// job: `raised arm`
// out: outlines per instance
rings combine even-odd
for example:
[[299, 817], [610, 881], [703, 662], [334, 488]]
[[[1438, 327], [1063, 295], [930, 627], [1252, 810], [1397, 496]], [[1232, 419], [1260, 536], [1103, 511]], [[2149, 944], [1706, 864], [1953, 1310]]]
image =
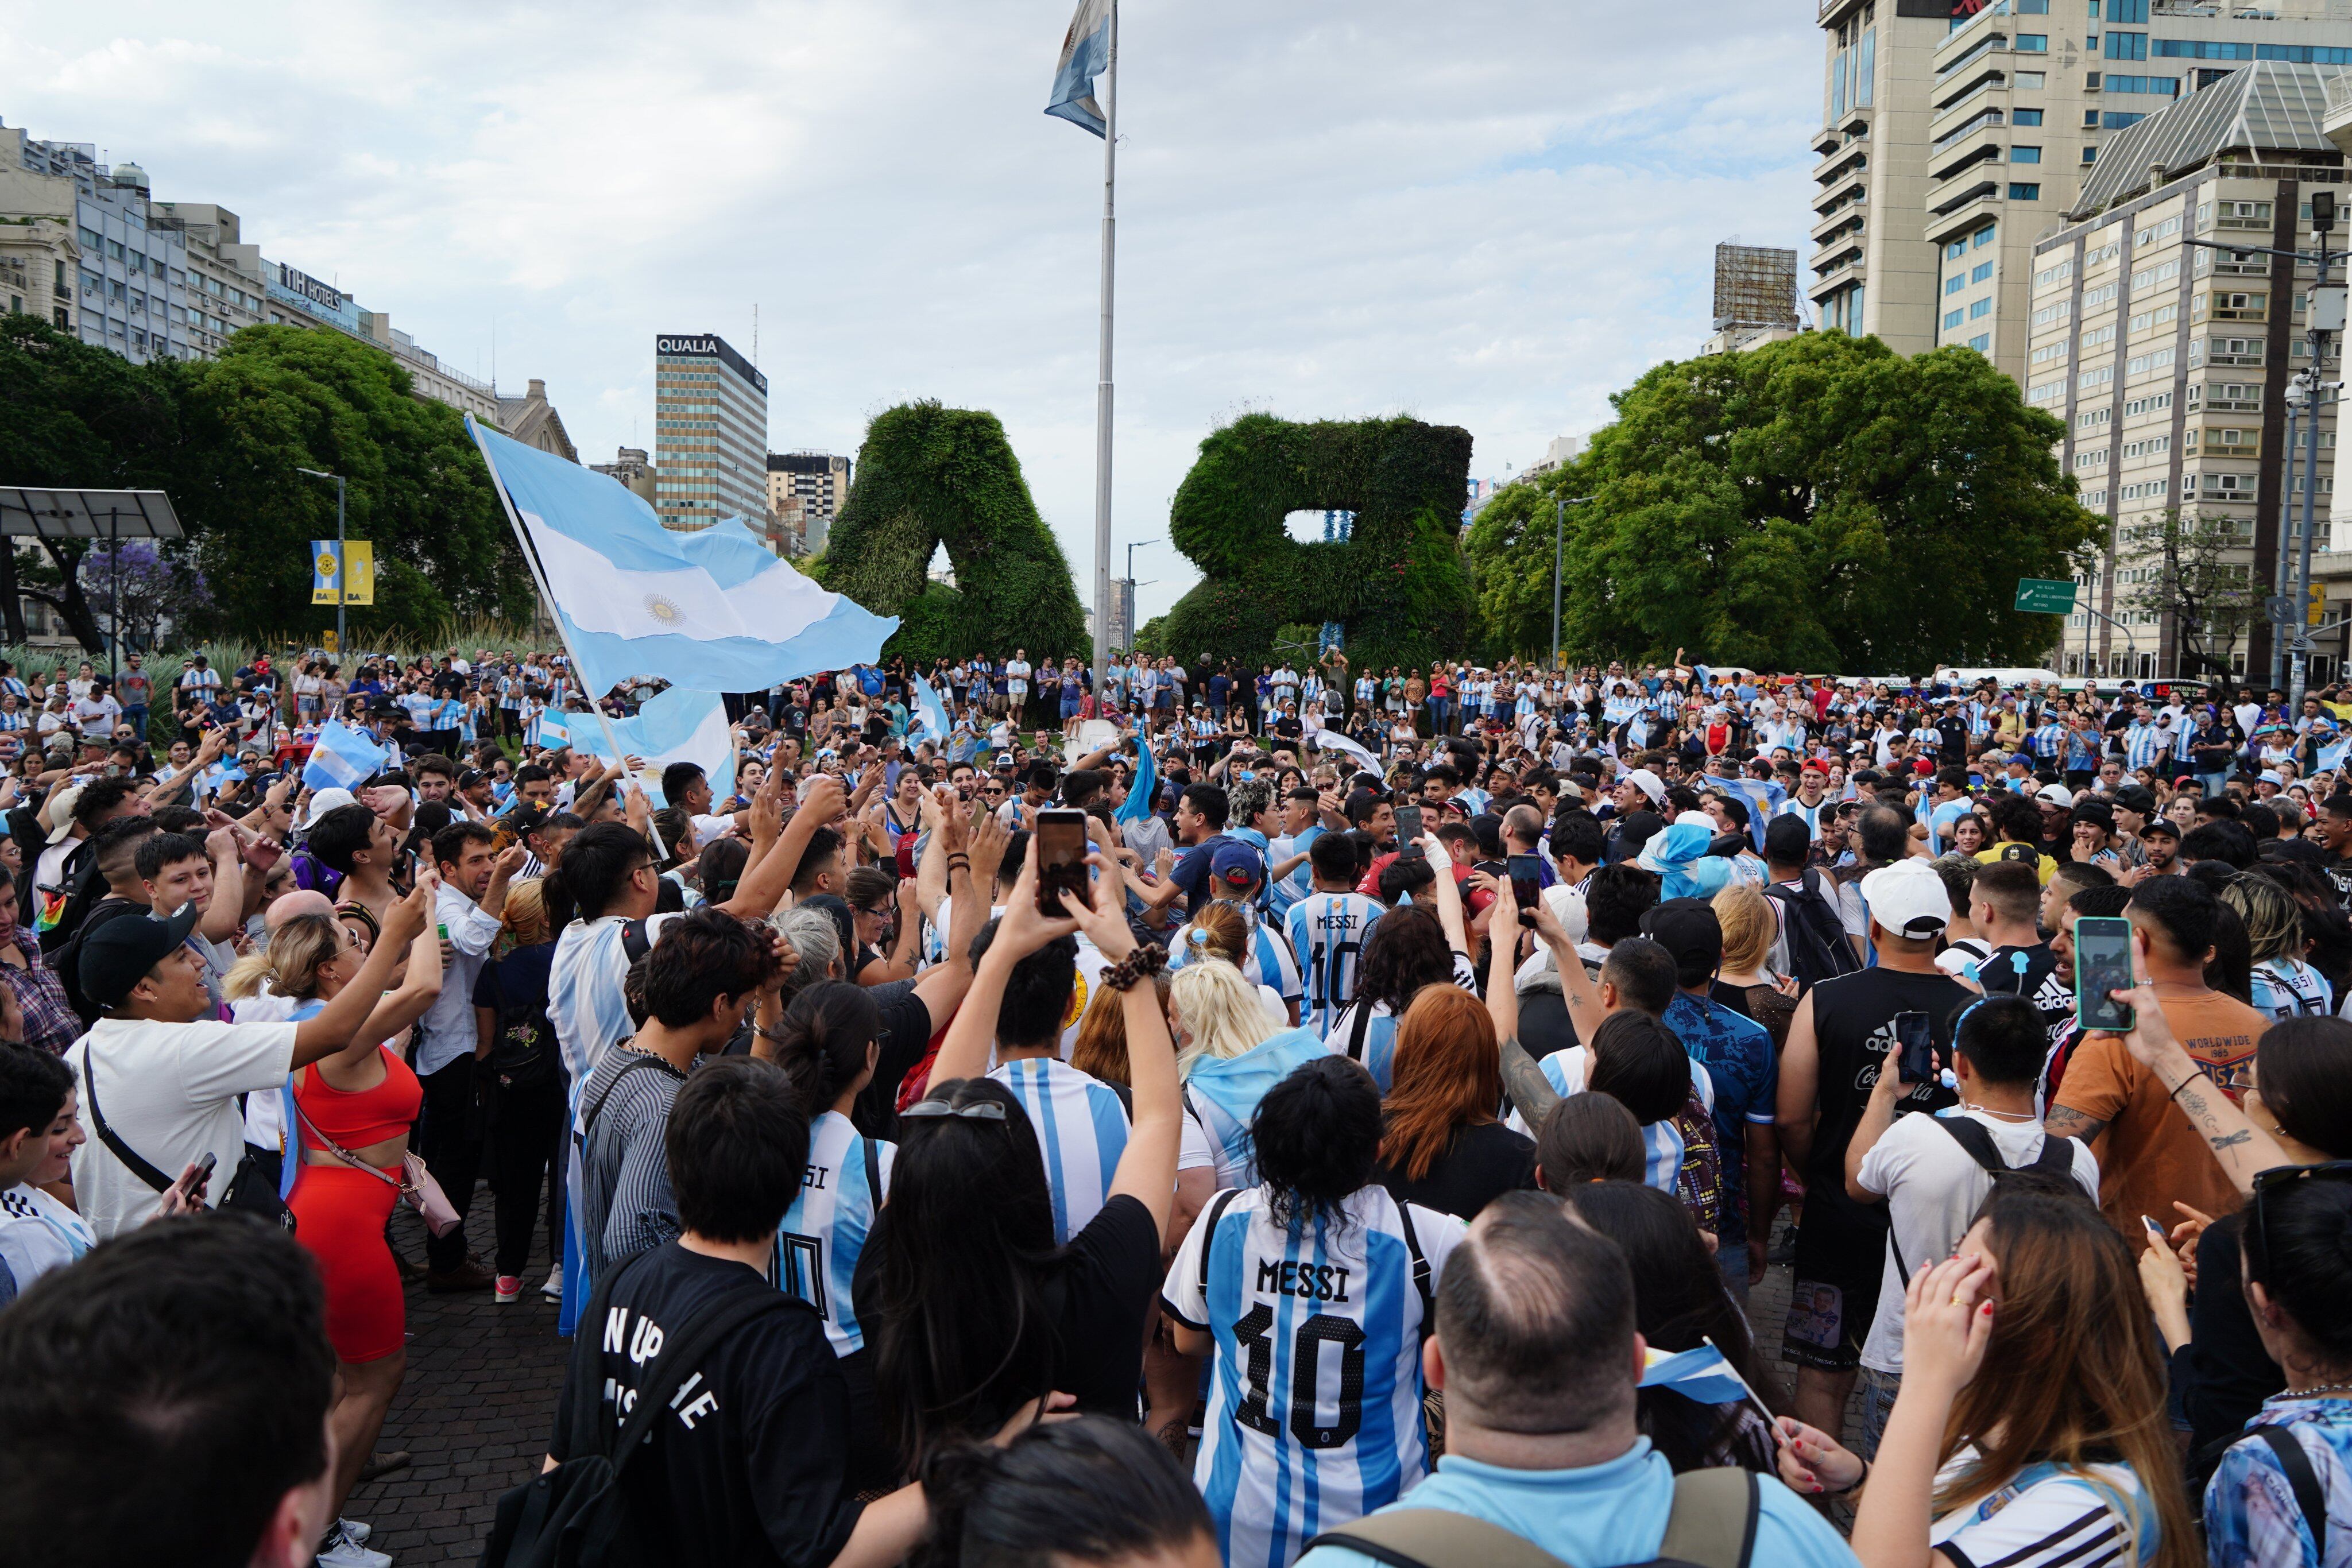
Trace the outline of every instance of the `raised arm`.
[[1454, 876], [1451, 854], [1438, 836], [1430, 832], [1418, 841], [1434, 873], [1433, 894], [1439, 920], [1453, 950], [1467, 956], [1471, 950], [1459, 886]]
[[[843, 803], [840, 782], [827, 775], [809, 780], [791, 821], [785, 824], [772, 849], [746, 872], [734, 897], [719, 907], [740, 919], [760, 921], [774, 911], [787, 891], [809, 841], [816, 831], [840, 814]], [[760, 792], [766, 797], [777, 775], [772, 772]]]
[[2251, 1196], [2255, 1173], [2293, 1163], [2273, 1135], [2259, 1127], [2212, 1082], [2207, 1069], [2189, 1055], [2170, 1031], [2146, 971], [2144, 956], [2134, 945], [2135, 987], [2113, 995], [2134, 1008], [2135, 1027], [2122, 1037], [2126, 1051], [2164, 1084], [2241, 1196]]
[[291, 1065], [298, 1069], [352, 1046], [352, 1040], [387, 989], [390, 977], [404, 950], [430, 927], [433, 901], [438, 883], [435, 873], [422, 872], [412, 893], [388, 908], [378, 940], [356, 975], [319, 1013], [297, 1024]]

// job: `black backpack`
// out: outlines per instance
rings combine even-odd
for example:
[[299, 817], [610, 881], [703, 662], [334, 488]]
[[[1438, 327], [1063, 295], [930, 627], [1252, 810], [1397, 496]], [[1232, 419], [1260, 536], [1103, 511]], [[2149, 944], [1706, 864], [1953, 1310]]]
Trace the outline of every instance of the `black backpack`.
[[1794, 977], [1806, 988], [1860, 970], [1863, 966], [1847, 936], [1838, 913], [1822, 891], [1821, 872], [1810, 866], [1802, 871], [1800, 886], [1770, 883], [1764, 891], [1780, 907], [1790, 967]]
[[[2055, 1134], [2046, 1134], [2041, 1150], [2031, 1165], [2011, 1167], [2000, 1155], [1984, 1125], [1967, 1117], [1932, 1115], [1929, 1121], [1956, 1140], [1978, 1165], [1998, 1181], [2000, 1177], [2023, 1170], [2062, 1178], [2072, 1177], [2075, 1140]], [[1907, 1289], [1911, 1276], [1898, 1243], [1894, 1241], [1890, 1230], [1890, 1246], [1903, 1285]]]
[[811, 1305], [763, 1284], [723, 1295], [688, 1318], [648, 1366], [628, 1419], [615, 1431], [603, 1415], [600, 1326], [620, 1278], [647, 1253], [612, 1267], [592, 1298], [574, 1343], [570, 1381], [573, 1399], [567, 1459], [500, 1497], [480, 1568], [635, 1568], [668, 1561], [666, 1544], [647, 1540], [632, 1515], [619, 1479], [629, 1462], [650, 1445], [653, 1427], [700, 1369], [699, 1364], [713, 1346], [753, 1320], [772, 1311], [814, 1312]]

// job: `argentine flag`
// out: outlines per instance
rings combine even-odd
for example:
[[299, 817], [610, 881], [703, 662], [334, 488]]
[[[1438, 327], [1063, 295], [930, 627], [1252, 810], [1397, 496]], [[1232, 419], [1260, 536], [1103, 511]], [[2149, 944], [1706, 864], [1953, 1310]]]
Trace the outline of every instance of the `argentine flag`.
[[1668, 1388], [1697, 1403], [1714, 1405], [1740, 1402], [1748, 1396], [1748, 1389], [1721, 1352], [1709, 1343], [1680, 1353], [1669, 1353], [1654, 1347], [1645, 1347], [1645, 1366], [1639, 1386]]
[[909, 743], [926, 739], [937, 744], [944, 744], [950, 727], [943, 706], [927, 680], [919, 674], [911, 677], [913, 716], [907, 738]]
[[303, 768], [302, 782], [313, 791], [331, 788], [352, 789], [397, 760], [393, 749], [380, 745], [364, 733], [337, 719], [324, 723]]
[[[729, 799], [734, 791], [735, 753], [720, 695], [673, 686], [643, 704], [636, 716], [611, 720], [613, 735], [619, 739], [623, 756], [635, 755], [646, 765], [639, 780], [656, 808], [667, 804], [659, 788], [660, 774], [669, 764], [684, 760], [702, 767], [716, 801]], [[558, 713], [551, 710], [541, 716], [541, 746], [564, 746], [610, 760], [617, 760], [603, 723], [592, 713]]]
[[1136, 733], [1138, 761], [1125, 801], [1114, 814], [1114, 820], [1124, 825], [1140, 822], [1153, 814], [1158, 789], [1157, 768], [1149, 737], [1139, 725]]
[[1101, 137], [1107, 133], [1106, 119], [1094, 95], [1094, 79], [1108, 68], [1110, 55], [1111, 12], [1115, 0], [1079, 0], [1061, 50], [1045, 114], [1066, 119]]
[[468, 416], [467, 425], [536, 552], [585, 691], [594, 696], [634, 676], [655, 675], [694, 692], [757, 691], [811, 674], [875, 660], [899, 622], [872, 613], [803, 578], [740, 528], [723, 523], [691, 534], [665, 528], [646, 501], [607, 477], [481, 427]]

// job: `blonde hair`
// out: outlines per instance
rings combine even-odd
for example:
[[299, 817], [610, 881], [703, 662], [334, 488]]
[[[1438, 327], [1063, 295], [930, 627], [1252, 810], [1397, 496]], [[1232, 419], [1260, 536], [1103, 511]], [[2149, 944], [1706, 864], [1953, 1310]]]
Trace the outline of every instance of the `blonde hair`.
[[1191, 1038], [1177, 1060], [1180, 1076], [1189, 1076], [1194, 1063], [1205, 1055], [1226, 1060], [1242, 1054], [1273, 1037], [1275, 1030], [1255, 985], [1231, 963], [1217, 957], [1193, 957], [1176, 972], [1171, 987], [1171, 1012]]
[[1757, 973], [1765, 966], [1775, 933], [1775, 925], [1767, 897], [1748, 883], [1734, 883], [1718, 892], [1711, 902], [1722, 931], [1723, 948], [1720, 968], [1728, 973]]
[[1227, 901], [1212, 901], [1202, 905], [1178, 936], [1186, 946], [1185, 956], [1187, 964], [1206, 956], [1215, 956], [1238, 967], [1249, 952], [1250, 922], [1238, 907]]
[[299, 1000], [310, 999], [319, 994], [319, 970], [341, 954], [346, 938], [337, 917], [308, 913], [289, 918], [272, 934], [267, 948], [241, 956], [222, 982], [225, 995], [235, 1000], [257, 996], [265, 980], [274, 995]]

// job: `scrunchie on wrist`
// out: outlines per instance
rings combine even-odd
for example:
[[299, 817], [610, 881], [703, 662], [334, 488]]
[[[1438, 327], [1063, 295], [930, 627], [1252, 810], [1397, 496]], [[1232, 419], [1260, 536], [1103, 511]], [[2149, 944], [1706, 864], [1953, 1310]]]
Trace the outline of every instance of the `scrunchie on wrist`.
[[1119, 992], [1126, 992], [1140, 978], [1156, 974], [1165, 967], [1167, 958], [1166, 950], [1157, 944], [1146, 944], [1137, 949], [1126, 958], [1102, 972], [1099, 982], [1104, 988]]

